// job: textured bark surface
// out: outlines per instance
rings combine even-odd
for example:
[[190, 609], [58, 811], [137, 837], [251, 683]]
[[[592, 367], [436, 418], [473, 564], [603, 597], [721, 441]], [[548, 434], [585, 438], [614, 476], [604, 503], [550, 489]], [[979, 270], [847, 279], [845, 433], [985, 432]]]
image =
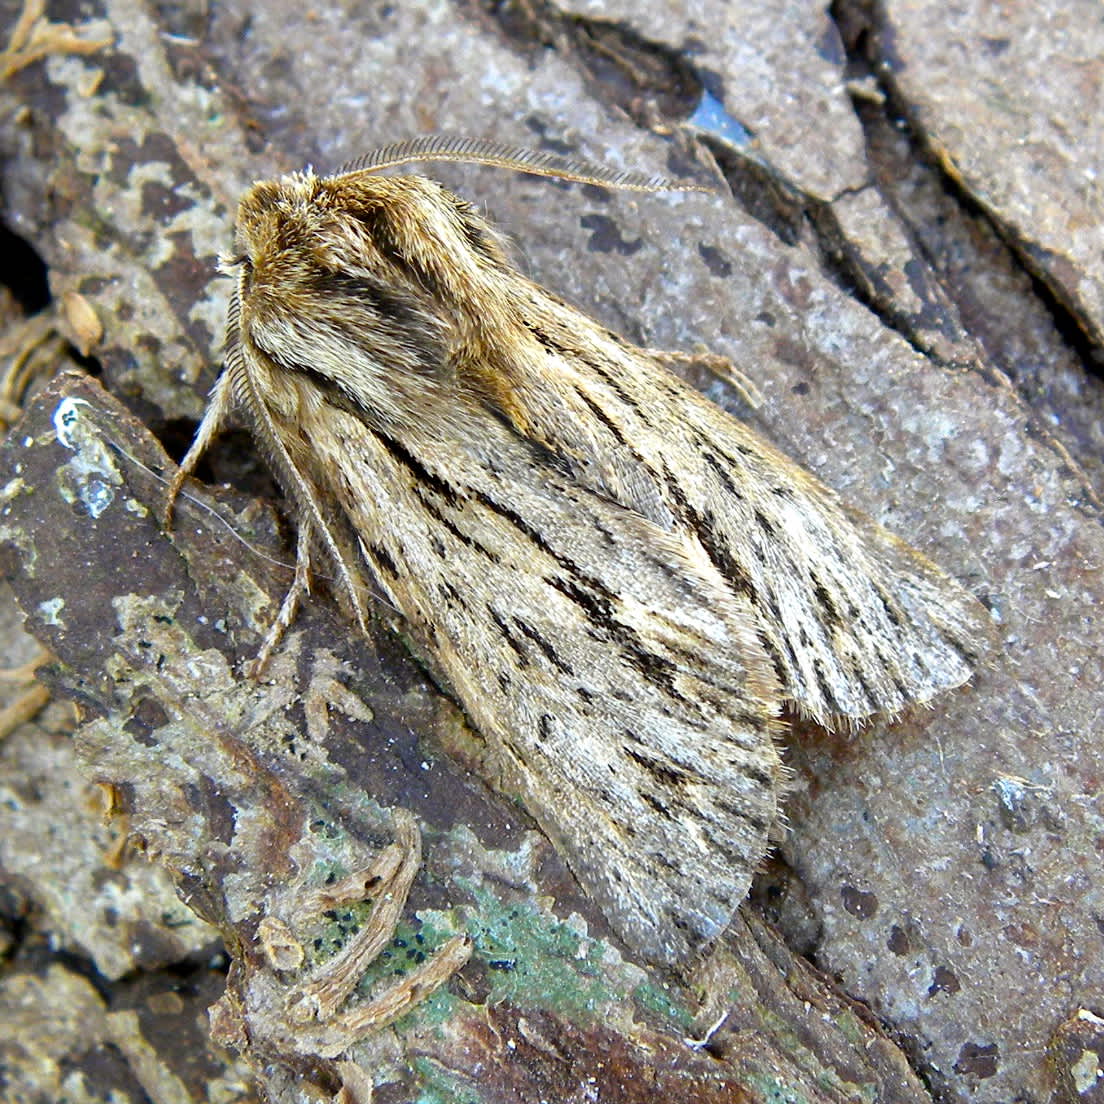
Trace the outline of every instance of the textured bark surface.
[[[835, 5], [646, 4], [164, 5], [108, 0], [48, 11], [113, 44], [94, 53], [46, 55], [0, 83], [3, 222], [45, 260], [54, 297], [81, 292], [105, 328], [94, 355], [101, 382], [64, 375], [36, 399], [0, 454], [0, 528], [7, 574], [32, 634], [55, 652], [53, 705], [1, 744], [0, 903], [8, 961], [0, 978], [4, 1074], [24, 1099], [247, 1099], [251, 1079], [203, 1015], [222, 988], [216, 934], [231, 953], [227, 1006], [251, 1007], [259, 921], [314, 877], [367, 863], [393, 836], [392, 808], [415, 812], [426, 858], [389, 959], [376, 963], [363, 991], [381, 989], [454, 931], [473, 935], [473, 960], [426, 1004], [355, 1048], [380, 1100], [775, 1099], [1083, 1100], [1096, 1091], [1104, 972], [1100, 846], [1101, 525], [1100, 248], [1100, 19], [1090, 3], [1016, 8]], [[169, 457], [185, 446], [217, 369], [226, 285], [213, 277], [216, 253], [231, 248], [235, 198], [248, 181], [311, 163], [324, 170], [382, 143], [429, 131], [489, 136], [667, 175], [712, 159], [731, 194], [636, 197], [475, 169], [435, 170], [504, 226], [530, 274], [636, 342], [727, 353], [765, 396], [753, 414], [716, 380], [695, 380], [842, 493], [974, 589], [999, 619], [1000, 647], [973, 685], [915, 714], [844, 739], [798, 723], [791, 739], [790, 833], [723, 947], [684, 977], [658, 977], [628, 959], [525, 815], [478, 778], [479, 740], [411, 661], [383, 616], [372, 641], [355, 640], [322, 584], [261, 687], [239, 677], [286, 585], [293, 546], [266, 502], [278, 497], [244, 434], [225, 437], [205, 474], [240, 489], [183, 503], [171, 538], [157, 524]], [[297, 1079], [336, 1093], [341, 1070], [252, 1040], [245, 1054], [272, 1099], [289, 1099]], [[126, 818], [103, 828], [90, 780], [107, 783]], [[365, 919], [352, 908], [317, 932], [328, 948]], [[4, 655], [19, 663], [34, 651], [7, 613]], [[34, 274], [12, 246], [4, 280], [24, 288]], [[756, 909], [778, 923], [789, 949], [763, 928]], [[0, 27], [14, 26], [19, 5], [3, 2]], [[706, 1051], [686, 1044], [721, 1022]], [[63, 698], [81, 710], [76, 740]], [[844, 998], [797, 954], [834, 977]]]
[[[476, 945], [472, 959], [451, 983], [395, 1025], [351, 1045], [347, 1054], [401, 1100], [421, 1087], [455, 1100], [575, 1100], [586, 1085], [598, 1085], [602, 1099], [768, 1100], [777, 1080], [812, 1100], [851, 1100], [860, 1084], [881, 1100], [925, 1098], [903, 1056], [868, 1019], [748, 915], [712, 957], [680, 977], [658, 975], [625, 958], [546, 842], [458, 762], [477, 763], [480, 746], [454, 709], [433, 690], [384, 626], [372, 642], [355, 639], [327, 602], [311, 603], [260, 684], [235, 674], [254, 649], [288, 578], [271, 515], [240, 496], [184, 500], [171, 537], [158, 521], [170, 462], [143, 426], [85, 374], [64, 373], [38, 396], [0, 455], [7, 482], [2, 531], [10, 573], [32, 630], [59, 658], [47, 676], [57, 692], [78, 702], [83, 723], [76, 735], [76, 756], [94, 780], [117, 789], [133, 838], [170, 873], [185, 903], [220, 931], [234, 960], [225, 995], [212, 1015], [215, 1041], [243, 1051], [272, 1100], [289, 1100], [301, 1079], [336, 1092], [340, 1070], [292, 1043], [282, 1008], [295, 971], [273, 983], [265, 956], [265, 918], [285, 916], [307, 895], [372, 862], [394, 833], [393, 809], [415, 812], [425, 839], [426, 867], [388, 951], [372, 966], [358, 992], [377, 997], [459, 931]], [[322, 960], [366, 922], [364, 907], [330, 907], [306, 929], [310, 961]], [[708, 1051], [688, 1041], [717, 1025]], [[158, 1059], [177, 1077], [175, 1051]]]

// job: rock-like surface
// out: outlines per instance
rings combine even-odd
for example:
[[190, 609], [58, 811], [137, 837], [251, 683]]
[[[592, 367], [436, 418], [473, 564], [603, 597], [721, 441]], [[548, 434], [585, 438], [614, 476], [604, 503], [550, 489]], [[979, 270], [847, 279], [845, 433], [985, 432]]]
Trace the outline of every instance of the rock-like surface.
[[[434, 1088], [455, 1100], [569, 1099], [591, 1084], [608, 1100], [643, 1101], [642, 1086], [675, 1100], [768, 1100], [774, 1083], [816, 1100], [847, 1102], [856, 1071], [884, 1097], [921, 1102], [925, 1093], [901, 1054], [873, 1024], [749, 916], [740, 918], [714, 955], [677, 977], [651, 971], [625, 954], [542, 838], [478, 779], [481, 746], [381, 624], [370, 642], [353, 637], [327, 602], [311, 603], [260, 682], [236, 673], [254, 652], [287, 580], [270, 514], [189, 491], [170, 536], [157, 521], [169, 462], [145, 428], [87, 376], [67, 372], [46, 388], [27, 410], [22, 435], [0, 448], [6, 491], [0, 536], [30, 627], [59, 657], [51, 679], [58, 693], [77, 699], [87, 720], [74, 739], [78, 756], [92, 777], [121, 791], [135, 841], [169, 870], [185, 903], [219, 930], [234, 958], [225, 994], [211, 1013], [213, 1039], [244, 1054], [271, 1100], [291, 1102], [303, 1081], [332, 1090], [346, 1078], [336, 1054], [396, 1095]], [[369, 910], [347, 900], [299, 917], [291, 940], [271, 925], [374, 861], [397, 833], [399, 811], [416, 813], [425, 840], [426, 868], [384, 954], [369, 966], [357, 997], [380, 997], [462, 932], [474, 943], [471, 961], [442, 989], [389, 1029], [353, 1034], [311, 1049], [285, 1007], [296, 986], [366, 927]], [[712, 1030], [710, 1052], [692, 1042]], [[570, 1058], [546, 1061], [549, 1047]]]
[[[818, 9], [782, 5], [766, 20], [732, 5], [519, 7], [540, 19], [436, 2], [352, 11], [322, 4], [175, 9], [111, 0], [100, 9], [116, 45], [93, 56], [49, 56], [0, 85], [4, 117], [4, 221], [45, 257], [54, 293], [81, 291], [105, 325], [97, 355], [108, 390], [180, 448], [215, 373], [227, 289], [212, 276], [216, 253], [231, 248], [234, 200], [248, 181], [309, 163], [330, 168], [382, 142], [430, 131], [485, 135], [668, 175], [687, 167], [693, 144], [652, 62], [670, 57], [700, 79], [753, 140], [710, 137], [708, 146], [740, 201], [696, 195], [633, 198], [474, 169], [439, 173], [501, 222], [533, 276], [634, 340], [659, 346], [727, 353], [765, 395], [753, 416], [716, 380], [697, 380], [831, 485], [972, 587], [995, 613], [1000, 643], [974, 685], [894, 724], [882, 722], [849, 739], [799, 724], [789, 744], [796, 775], [783, 854], [800, 883], [779, 913], [813, 960], [891, 1025], [925, 1084], [945, 1100], [1038, 1100], [1088, 1084], [1069, 1045], [1102, 992], [1099, 759], [1103, 540], [1093, 474], [1101, 469], [1100, 386], [1089, 370], [1100, 352], [1099, 144], [1096, 24], [1089, 4], [1004, 12], [996, 27], [979, 6], [884, 5], [876, 20], [840, 4], [835, 27]], [[8, 438], [5, 467], [9, 573], [34, 629], [64, 660], [55, 684], [104, 717], [81, 737], [113, 779], [145, 779], [153, 764], [118, 742], [121, 717], [142, 726], [137, 745], [166, 724], [118, 681], [142, 668], [138, 641], [204, 661], [230, 712], [248, 707], [231, 662], [247, 654], [281, 573], [251, 561], [252, 596], [226, 597], [213, 580], [195, 589], [171, 558], [141, 552], [159, 538], [151, 515], [125, 514], [127, 540], [91, 539], [81, 482], [55, 482], [72, 459], [48, 440], [50, 410], [41, 407], [30, 440]], [[548, 849], [439, 751], [473, 754], [454, 716], [383, 635], [384, 682], [321, 596], [305, 615], [299, 677], [308, 689], [326, 650], [339, 658], [323, 677], [374, 689], [417, 735], [388, 734], [392, 758], [356, 752], [364, 734], [338, 717], [338, 752], [305, 738], [301, 713], [271, 734], [268, 754], [330, 757], [356, 783], [341, 808], [408, 806], [445, 842], [427, 841], [430, 872], [413, 907], [444, 929], [454, 862], [471, 861], [455, 833], [465, 823], [493, 854]], [[249, 936], [228, 895], [218, 800], [201, 785], [182, 799], [168, 868], [193, 870], [192, 901], [228, 935]], [[802, 1082], [811, 1099], [846, 1099], [845, 1081], [894, 1100], [920, 1091], [889, 1058], [879, 1074], [829, 1046], [808, 1023], [797, 1034], [837, 1080]], [[570, 1100], [567, 1084], [541, 1072], [548, 1039], [574, 1053], [614, 1045], [572, 1014], [546, 1020], [528, 1037], [526, 1090]], [[414, 1044], [419, 1027], [399, 1035], [464, 1080], [511, 1033], [496, 1019], [474, 1050], [465, 1011], [452, 1004], [459, 1035]], [[50, 567], [29, 519], [66, 485], [70, 501], [71, 561]], [[601, 940], [601, 922], [549, 856], [555, 874], [526, 865], [512, 892], [547, 890]], [[736, 1000], [715, 1046], [736, 1069], [771, 1030]], [[213, 460], [213, 472], [269, 494], [245, 438], [230, 438]], [[690, 1080], [708, 1068], [670, 1042], [677, 1017], [664, 1012], [647, 1037]], [[189, 572], [240, 570], [241, 545], [203, 538]], [[449, 998], [470, 1007], [512, 975], [491, 968]], [[640, 86], [602, 96], [603, 57], [650, 59], [616, 71]], [[133, 500], [153, 512], [157, 488], [115, 457]], [[263, 544], [270, 522], [238, 505], [226, 516]], [[730, 1093], [766, 1093], [766, 1082], [701, 1076]], [[130, 452], [164, 466], [120, 409]], [[751, 978], [751, 929], [740, 923], [733, 954]], [[605, 999], [628, 984], [620, 964], [604, 968]], [[63, 633], [37, 607], [63, 596]], [[397, 1049], [378, 1068], [407, 1086]], [[223, 778], [213, 762], [194, 762], [195, 778]], [[838, 1005], [827, 1019], [845, 1036], [849, 1020]], [[615, 995], [612, 1005], [631, 1018], [640, 1006]], [[163, 709], [183, 683], [149, 696]], [[359, 844], [386, 839], [386, 817]], [[109, 573], [124, 548], [129, 579]], [[525, 949], [558, 963], [545, 940]], [[712, 987], [699, 1019], [720, 1011]], [[247, 877], [242, 902], [264, 897]]]
[[996, 10], [976, 0], [948, 7], [920, 0], [892, 0], [886, 5], [883, 43], [893, 83], [918, 124], [966, 194], [989, 212], [1023, 257], [1099, 348], [1104, 339], [1104, 195], [1099, 175], [1101, 139], [1099, 122], [1104, 106], [1104, 34], [1097, 5], [1088, 0], [1043, 7], [1012, 4]]

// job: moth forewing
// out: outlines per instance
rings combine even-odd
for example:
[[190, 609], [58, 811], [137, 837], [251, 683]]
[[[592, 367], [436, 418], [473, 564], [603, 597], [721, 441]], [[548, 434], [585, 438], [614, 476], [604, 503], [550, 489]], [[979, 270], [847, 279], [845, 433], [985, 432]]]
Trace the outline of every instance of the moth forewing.
[[[456, 196], [424, 177], [374, 177], [374, 168], [435, 152], [416, 142], [334, 178], [300, 174], [253, 186], [238, 210], [239, 304], [231, 313], [226, 372], [182, 471], [190, 469], [233, 403], [252, 425], [295, 507], [301, 535], [297, 577], [274, 628], [285, 627], [304, 588], [312, 541], [324, 551], [361, 621], [360, 581], [366, 573], [401, 614], [418, 649], [494, 746], [502, 772], [629, 944], [655, 961], [682, 960], [722, 931], [745, 892], [776, 822], [782, 775], [776, 744], [777, 717], [786, 698], [825, 722], [896, 710], [965, 681], [985, 634], [985, 612], [962, 588], [868, 520], [847, 512], [827, 488], [666, 370], [657, 356], [626, 343], [513, 269], [492, 227]], [[526, 156], [476, 142], [474, 159], [526, 168]], [[615, 182], [598, 170], [582, 178], [573, 163], [568, 177]], [[456, 159], [456, 144], [436, 146], [440, 159]]]
[[[776, 813], [778, 759], [772, 736], [778, 689], [750, 627], [711, 574], [695, 575], [673, 536], [565, 478], [548, 452], [532, 446], [475, 404], [456, 403], [449, 437], [412, 431], [399, 443], [343, 410], [320, 446], [320, 462], [332, 469], [344, 454], [363, 476], [355, 494], [344, 479], [331, 484], [360, 536], [369, 567], [478, 726], [496, 745], [501, 767], [618, 928], [655, 959], [677, 959], [720, 931], [749, 883]], [[685, 657], [715, 654], [706, 677]]]
[[822, 723], [846, 725], [876, 713], [890, 714], [966, 682], [992, 631], [987, 611], [965, 590], [912, 549], [858, 512], [847, 510], [825, 485], [667, 370], [653, 355], [621, 340], [512, 270], [507, 278], [509, 295], [525, 318], [527, 350], [509, 361], [510, 392], [524, 413], [524, 431], [558, 453], [582, 482], [663, 525], [673, 525], [697, 541], [729, 582], [731, 590], [751, 607], [761, 639], [790, 701]]

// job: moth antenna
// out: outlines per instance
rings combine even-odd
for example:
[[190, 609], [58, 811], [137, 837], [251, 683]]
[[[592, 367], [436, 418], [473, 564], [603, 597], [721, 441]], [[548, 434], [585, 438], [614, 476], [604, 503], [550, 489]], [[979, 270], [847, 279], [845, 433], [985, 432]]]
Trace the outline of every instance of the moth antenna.
[[373, 173], [413, 162], [451, 162], [480, 164], [581, 183], [639, 192], [692, 191], [715, 193], [715, 188], [695, 182], [676, 181], [662, 176], [595, 166], [583, 160], [515, 146], [489, 139], [431, 135], [384, 146], [345, 164], [333, 175], [338, 176], [362, 172]]

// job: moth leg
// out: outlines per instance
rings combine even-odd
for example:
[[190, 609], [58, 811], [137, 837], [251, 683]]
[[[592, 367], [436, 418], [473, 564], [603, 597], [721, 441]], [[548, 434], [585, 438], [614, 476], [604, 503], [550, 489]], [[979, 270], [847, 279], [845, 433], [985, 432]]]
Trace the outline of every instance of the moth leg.
[[664, 363], [674, 365], [695, 366], [703, 369], [735, 389], [750, 408], [755, 409], [762, 405], [763, 396], [751, 378], [735, 366], [728, 357], [704, 351], [693, 353], [663, 350], [646, 349], [651, 356]]
[[193, 442], [180, 464], [168, 487], [165, 504], [162, 515], [162, 527], [167, 530], [171, 528], [175, 503], [186, 479], [192, 474], [200, 459], [210, 446], [213, 440], [229, 419], [234, 403], [230, 372], [223, 371], [213, 388], [208, 405]]
[[311, 551], [314, 540], [313, 526], [307, 515], [303, 514], [299, 520], [295, 569], [293, 581], [285, 595], [277, 616], [267, 631], [258, 653], [247, 669], [248, 678], [257, 679], [262, 676], [274, 650], [295, 618], [303, 598], [310, 590], [310, 575]]

